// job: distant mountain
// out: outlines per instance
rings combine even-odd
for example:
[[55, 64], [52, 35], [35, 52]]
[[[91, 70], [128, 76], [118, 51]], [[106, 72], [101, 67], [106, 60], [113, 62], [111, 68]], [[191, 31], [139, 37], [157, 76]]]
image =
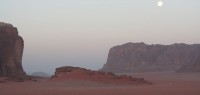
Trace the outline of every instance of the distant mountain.
[[200, 70], [200, 44], [194, 44], [190, 45], [181, 43], [182, 44], [162, 45], [157, 44], [155, 45], [148, 45], [144, 43], [127, 43], [125, 44], [113, 47], [110, 49], [108, 57], [107, 62], [100, 71], [106, 71], [118, 73], [127, 72], [142, 72], [163, 71], [169, 71], [188, 72], [199, 72]]
[[43, 72], [34, 72], [30, 75], [33, 76], [45, 77], [49, 77], [51, 76], [47, 73]]

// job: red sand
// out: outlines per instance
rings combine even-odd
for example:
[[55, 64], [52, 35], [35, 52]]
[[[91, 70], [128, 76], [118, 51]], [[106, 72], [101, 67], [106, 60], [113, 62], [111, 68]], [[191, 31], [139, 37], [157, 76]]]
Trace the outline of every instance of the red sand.
[[154, 85], [146, 85], [134, 86], [122, 85], [104, 84], [95, 82], [83, 81], [74, 81], [76, 80], [57, 82], [59, 81], [50, 81], [43, 79], [36, 82], [31, 81], [21, 82], [14, 82], [0, 83], [0, 95], [200, 95], [200, 89], [199, 91], [200, 85], [200, 73], [176, 73], [167, 72], [163, 73], [146, 73], [128, 74], [131, 75], [135, 75], [132, 77], [143, 77], [147, 80], [153, 81]]

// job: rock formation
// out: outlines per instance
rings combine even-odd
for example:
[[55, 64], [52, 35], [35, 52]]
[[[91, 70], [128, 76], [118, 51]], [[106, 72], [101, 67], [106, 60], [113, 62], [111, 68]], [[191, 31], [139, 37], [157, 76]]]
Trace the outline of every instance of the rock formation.
[[151, 83], [146, 81], [142, 78], [132, 78], [134, 77], [124, 75], [118, 76], [110, 72], [107, 72], [93, 71], [82, 68], [76, 67], [66, 66], [64, 67], [56, 68], [56, 71], [54, 76], [52, 76], [51, 80], [82, 80], [93, 81], [106, 83], [123, 84], [151, 84]]
[[22, 57], [23, 53], [24, 43], [23, 39], [18, 34], [17, 28], [12, 26], [11, 24], [7, 24], [7, 23], [0, 22], [0, 76], [7, 77], [22, 77], [26, 76], [26, 74], [23, 69], [22, 66]]
[[200, 71], [200, 45], [198, 44], [189, 45], [185, 44], [181, 44], [163, 45], [155, 44], [157, 45], [148, 45], [144, 43], [127, 43], [125, 44], [113, 47], [110, 49], [108, 57], [107, 62], [100, 71], [106, 71], [118, 73], [127, 72], [139, 72], [158, 71], [176, 71], [183, 72]]

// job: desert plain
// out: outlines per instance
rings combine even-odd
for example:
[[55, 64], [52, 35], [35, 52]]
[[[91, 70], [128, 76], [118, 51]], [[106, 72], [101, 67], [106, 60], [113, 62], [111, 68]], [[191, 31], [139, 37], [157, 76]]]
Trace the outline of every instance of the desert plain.
[[78, 80], [53, 81], [48, 78], [36, 79], [37, 81], [12, 82], [4, 82], [0, 83], [0, 95], [200, 95], [200, 73], [184, 73], [164, 72], [150, 72], [146, 73], [125, 73], [126, 75], [130, 75], [134, 77], [143, 77], [144, 79], [153, 83], [152, 85], [131, 85], [115, 84], [101, 83], [92, 81]]

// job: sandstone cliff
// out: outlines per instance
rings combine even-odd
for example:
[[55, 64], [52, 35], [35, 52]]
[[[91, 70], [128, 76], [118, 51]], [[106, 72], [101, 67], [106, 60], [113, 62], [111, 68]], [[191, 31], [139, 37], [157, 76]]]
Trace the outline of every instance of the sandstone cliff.
[[148, 45], [144, 43], [127, 43], [122, 45], [116, 46], [110, 49], [108, 57], [107, 62], [100, 71], [106, 71], [118, 73], [125, 72], [140, 72], [159, 71], [178, 71], [183, 72], [200, 71], [200, 45], [198, 44], [189, 45], [185, 44], [181, 44], [163, 45]]
[[69, 66], [65, 66], [65, 67], [56, 68], [56, 71], [54, 76], [52, 76], [51, 80], [80, 80], [93, 81], [105, 83], [123, 84], [132, 84], [136, 85], [143, 84], [151, 84], [150, 82], [146, 81], [142, 78], [134, 78], [130, 76], [123, 75], [119, 76], [114, 74], [110, 72], [106, 72], [94, 71], [88, 70], [84, 68], [74, 67]]
[[26, 74], [23, 69], [22, 66], [22, 57], [23, 53], [24, 43], [23, 39], [18, 34], [17, 28], [12, 26], [11, 24], [7, 24], [7, 23], [0, 22], [0, 76], [9, 77], [22, 77], [26, 76]]

